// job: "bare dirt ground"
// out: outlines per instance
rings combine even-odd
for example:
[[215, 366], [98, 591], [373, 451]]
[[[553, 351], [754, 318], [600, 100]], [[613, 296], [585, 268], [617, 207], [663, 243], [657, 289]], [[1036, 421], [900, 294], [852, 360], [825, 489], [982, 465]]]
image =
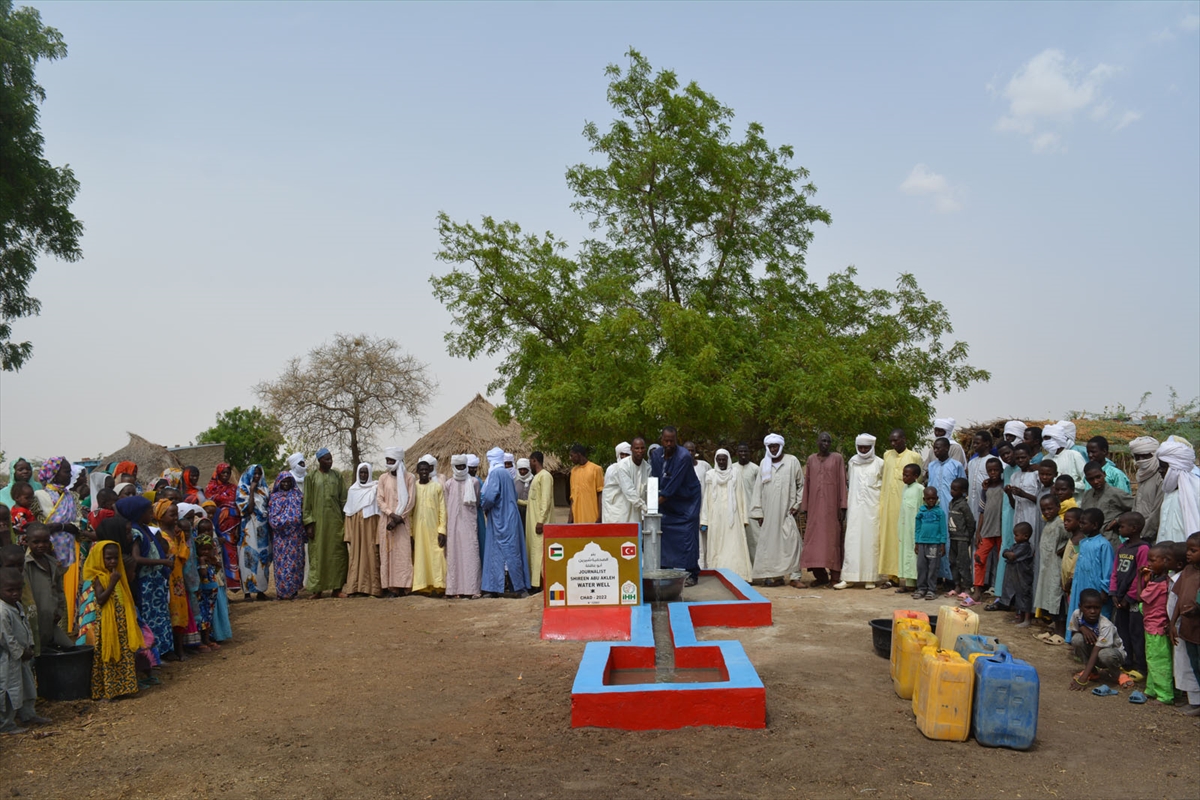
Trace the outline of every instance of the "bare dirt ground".
[[999, 637], [1040, 670], [1042, 685], [1039, 738], [1031, 752], [986, 749], [974, 743], [929, 742], [918, 732], [908, 703], [893, 694], [886, 661], [873, 654], [867, 621], [906, 604], [892, 592], [765, 589], [774, 606], [775, 626], [756, 630], [704, 629], [702, 637], [739, 637], [767, 687], [767, 730], [700, 729], [635, 733], [570, 727], [570, 689], [584, 644], [542, 642], [538, 637], [542, 597], [514, 600], [357, 599], [233, 604], [234, 641], [219, 652], [164, 669], [164, 685], [116, 703], [41, 703], [40, 710], [54, 719], [51, 737], [0, 737], [0, 796], [96, 798], [156, 797], [305, 798], [410, 797], [795, 797], [900, 798], [984, 797], [1195, 798], [1200, 794], [1200, 724], [1166, 707], [1068, 692], [1071, 664], [1065, 648], [1045, 646], [1006, 624], [1003, 614], [985, 614], [983, 632]]

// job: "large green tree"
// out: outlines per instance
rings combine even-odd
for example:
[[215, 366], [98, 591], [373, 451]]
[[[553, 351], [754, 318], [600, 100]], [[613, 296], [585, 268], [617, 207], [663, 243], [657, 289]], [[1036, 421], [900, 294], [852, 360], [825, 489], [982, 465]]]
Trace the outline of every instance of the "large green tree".
[[196, 444], [225, 443], [225, 460], [243, 472], [250, 464], [261, 464], [268, 479], [283, 465], [281, 449], [285, 442], [279, 420], [256, 407], [246, 409], [235, 407], [217, 415], [216, 424], [198, 435], [196, 439]]
[[80, 186], [69, 167], [53, 167], [43, 156], [43, 139], [38, 120], [40, 103], [46, 99], [44, 89], [36, 82], [35, 71], [38, 61], [64, 59], [68, 50], [58, 30], [43, 25], [37, 10], [30, 8], [14, 9], [11, 0], [0, 0], [0, 370], [17, 371], [33, 353], [31, 342], [12, 342], [12, 321], [40, 312], [40, 302], [28, 294], [28, 285], [36, 271], [36, 261], [40, 254], [50, 254], [71, 262], [82, 257], [79, 240], [83, 227], [68, 209]]
[[927, 297], [911, 274], [900, 274], [893, 289], [861, 287], [853, 267], [834, 273], [821, 283], [809, 279], [804, 256], [816, 225], [830, 222], [829, 212], [812, 202], [816, 191], [790, 146], [769, 146], [761, 125], [751, 122], [740, 139], [732, 136], [733, 111], [693, 83], [681, 87], [673, 71], [655, 71], [640, 53], [630, 50], [627, 67], [609, 66], [608, 100], [617, 116], [606, 132], [589, 122], [583, 130], [596, 162], [571, 167], [565, 177], [594, 233], [574, 254], [554, 234], [527, 235], [516, 223], [485, 217], [478, 224], [454, 222], [444, 211], [438, 218], [441, 247], [437, 257], [453, 268], [431, 278], [435, 294], [451, 312], [457, 329], [445, 336], [451, 354], [464, 357], [501, 356], [499, 376], [488, 389], [505, 393], [500, 415], [513, 415], [534, 432], [540, 446], [557, 449], [575, 440], [602, 447], [670, 422], [687, 438], [727, 442], [776, 430], [803, 448], [824, 428], [840, 436], [844, 448], [859, 431], [927, 430], [937, 395], [990, 377], [967, 363], [968, 345], [947, 339], [952, 330], [946, 308]]

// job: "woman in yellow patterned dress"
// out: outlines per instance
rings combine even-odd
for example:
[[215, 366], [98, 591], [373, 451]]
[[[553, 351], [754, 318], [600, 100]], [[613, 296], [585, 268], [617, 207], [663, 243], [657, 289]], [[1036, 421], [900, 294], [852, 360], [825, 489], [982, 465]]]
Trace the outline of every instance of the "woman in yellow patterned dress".
[[88, 555], [82, 571], [83, 582], [77, 620], [79, 635], [77, 644], [94, 646], [91, 691], [93, 700], [108, 700], [138, 692], [138, 685], [134, 653], [144, 646], [130, 587], [126, 576], [119, 546], [114, 542], [100, 541]]

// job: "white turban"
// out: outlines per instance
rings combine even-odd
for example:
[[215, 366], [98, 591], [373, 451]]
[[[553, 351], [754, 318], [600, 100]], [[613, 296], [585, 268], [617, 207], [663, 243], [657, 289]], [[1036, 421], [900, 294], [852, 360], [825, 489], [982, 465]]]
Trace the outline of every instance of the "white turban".
[[478, 456], [474, 454], [467, 454], [466, 457], [467, 461], [466, 462], [468, 468], [475, 467], [479, 467], [481, 462]]
[[934, 420], [933, 429], [940, 429], [944, 431], [944, 436], [948, 438], [952, 435], [956, 425], [956, 420], [953, 418], [939, 418]]
[[459, 454], [451, 456], [452, 475], [453, 479], [457, 481], [464, 482], [462, 501], [462, 505], [472, 505], [476, 504], [477, 500], [474, 480], [468, 480], [469, 476], [467, 470], [468, 456], [464, 454]]
[[[706, 481], [708, 475], [712, 475], [716, 485], [727, 485], [733, 477], [733, 471], [732, 467], [733, 461], [728, 450], [721, 448], [714, 455], [714, 466], [710, 468], [706, 474]], [[738, 519], [737, 499], [736, 492], [731, 489], [728, 493], [728, 507], [731, 519]], [[725, 469], [719, 469], [717, 456], [725, 454], [727, 460]]]
[[[533, 479], [533, 475], [529, 459], [525, 458], [521, 458], [516, 460], [517, 480], [522, 481], [527, 487]], [[525, 468], [526, 472], [526, 475], [521, 475], [520, 470]]]
[[418, 463], [424, 463], [429, 465], [432, 469], [436, 469], [437, 459], [430, 454], [427, 453], [419, 458]]
[[[877, 438], [870, 434], [864, 433], [857, 436], [855, 440], [856, 450], [855, 454], [851, 459], [852, 463], [863, 464], [871, 463], [875, 457], [874, 448]], [[865, 455], [856, 449], [863, 446], [869, 446], [873, 449]]]
[[1156, 454], [1159, 461], [1168, 465], [1168, 470], [1163, 482], [1163, 490], [1165, 494], [1174, 491], [1180, 486], [1180, 476], [1184, 474], [1190, 474], [1195, 464], [1195, 451], [1193, 447], [1180, 437], [1171, 436], [1159, 446]]
[[302, 489], [307, 470], [306, 466], [299, 463], [305, 460], [304, 454], [297, 452], [290, 455], [287, 459], [288, 470], [296, 481], [297, 487]]
[[182, 502], [177, 504], [178, 512], [178, 517], [181, 519], [192, 513], [198, 514], [202, 518], [207, 518], [207, 514], [201, 506], [188, 503]]
[[509, 452], [503, 452], [503, 464], [513, 463], [515, 465], [511, 467], [505, 467], [506, 469], [514, 480], [517, 478], [517, 474], [515, 464], [515, 457], [513, 453]]
[[486, 452], [486, 457], [488, 462], [489, 470], [503, 467], [506, 455], [502, 449], [498, 447], [494, 447]]
[[1129, 442], [1128, 446], [1132, 455], [1150, 455], [1147, 459], [1134, 459], [1137, 466], [1137, 479], [1139, 484], [1152, 478], [1159, 468], [1159, 462], [1156, 455], [1159, 445], [1157, 440], [1149, 436], [1140, 436]]
[[396, 476], [398, 501], [394, 510], [384, 509], [386, 513], [399, 515], [407, 506], [409, 498], [407, 486], [404, 476], [405, 449], [400, 447], [389, 447], [384, 450], [385, 459], [391, 459], [395, 461], [395, 465], [389, 471]]
[[632, 452], [631, 443], [623, 441], [615, 447], [616, 460], [620, 461], [622, 455], [631, 456]]
[[1074, 447], [1077, 434], [1076, 426], [1073, 422], [1065, 420], [1061, 420], [1057, 423], [1066, 439], [1066, 443], [1062, 449], [1069, 449]]
[[[369, 463], [360, 463], [355, 472], [355, 482], [347, 489], [347, 499], [343, 508], [345, 516], [351, 516], [361, 511], [364, 519], [378, 515], [378, 509], [376, 504], [377, 492], [377, 482], [371, 479], [373, 469]], [[359, 478], [359, 472], [366, 466], [369, 476], [365, 482]]]
[[1011, 420], [1005, 424], [1003, 432], [1006, 438], [1009, 434], [1014, 435], [1017, 443], [1022, 442], [1027, 425], [1024, 422], [1016, 420]]
[[1061, 424], [1052, 424], [1043, 427], [1043, 446], [1050, 455], [1055, 455], [1059, 452], [1068, 448], [1068, 440], [1062, 427]]
[[773, 470], [773, 462], [771, 452], [769, 448], [771, 444], [779, 444], [779, 455], [782, 456], [785, 442], [784, 438], [778, 434], [770, 433], [764, 439], [764, 446], [767, 448], [765, 456], [760, 465], [760, 474], [762, 483], [767, 483], [771, 481]]

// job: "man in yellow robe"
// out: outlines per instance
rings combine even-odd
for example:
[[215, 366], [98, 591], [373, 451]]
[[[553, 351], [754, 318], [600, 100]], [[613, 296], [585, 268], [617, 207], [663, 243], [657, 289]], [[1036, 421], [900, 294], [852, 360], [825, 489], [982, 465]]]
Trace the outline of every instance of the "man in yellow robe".
[[529, 574], [532, 587], [537, 588], [542, 587], [543, 547], [543, 526], [552, 522], [554, 507], [554, 487], [553, 478], [543, 465], [544, 456], [539, 450], [530, 455], [529, 462], [531, 470], [534, 474], [529, 486], [527, 499], [517, 501], [526, 506], [526, 545], [529, 561]]
[[[904, 490], [903, 469], [908, 464], [922, 465], [921, 455], [908, 448], [905, 433], [899, 428], [890, 433], [889, 442], [891, 448], [884, 455], [880, 504], [879, 527], [878, 573], [889, 577], [889, 581], [881, 586], [900, 584], [900, 545], [898, 524]], [[902, 584], [898, 592], [907, 591]]]

